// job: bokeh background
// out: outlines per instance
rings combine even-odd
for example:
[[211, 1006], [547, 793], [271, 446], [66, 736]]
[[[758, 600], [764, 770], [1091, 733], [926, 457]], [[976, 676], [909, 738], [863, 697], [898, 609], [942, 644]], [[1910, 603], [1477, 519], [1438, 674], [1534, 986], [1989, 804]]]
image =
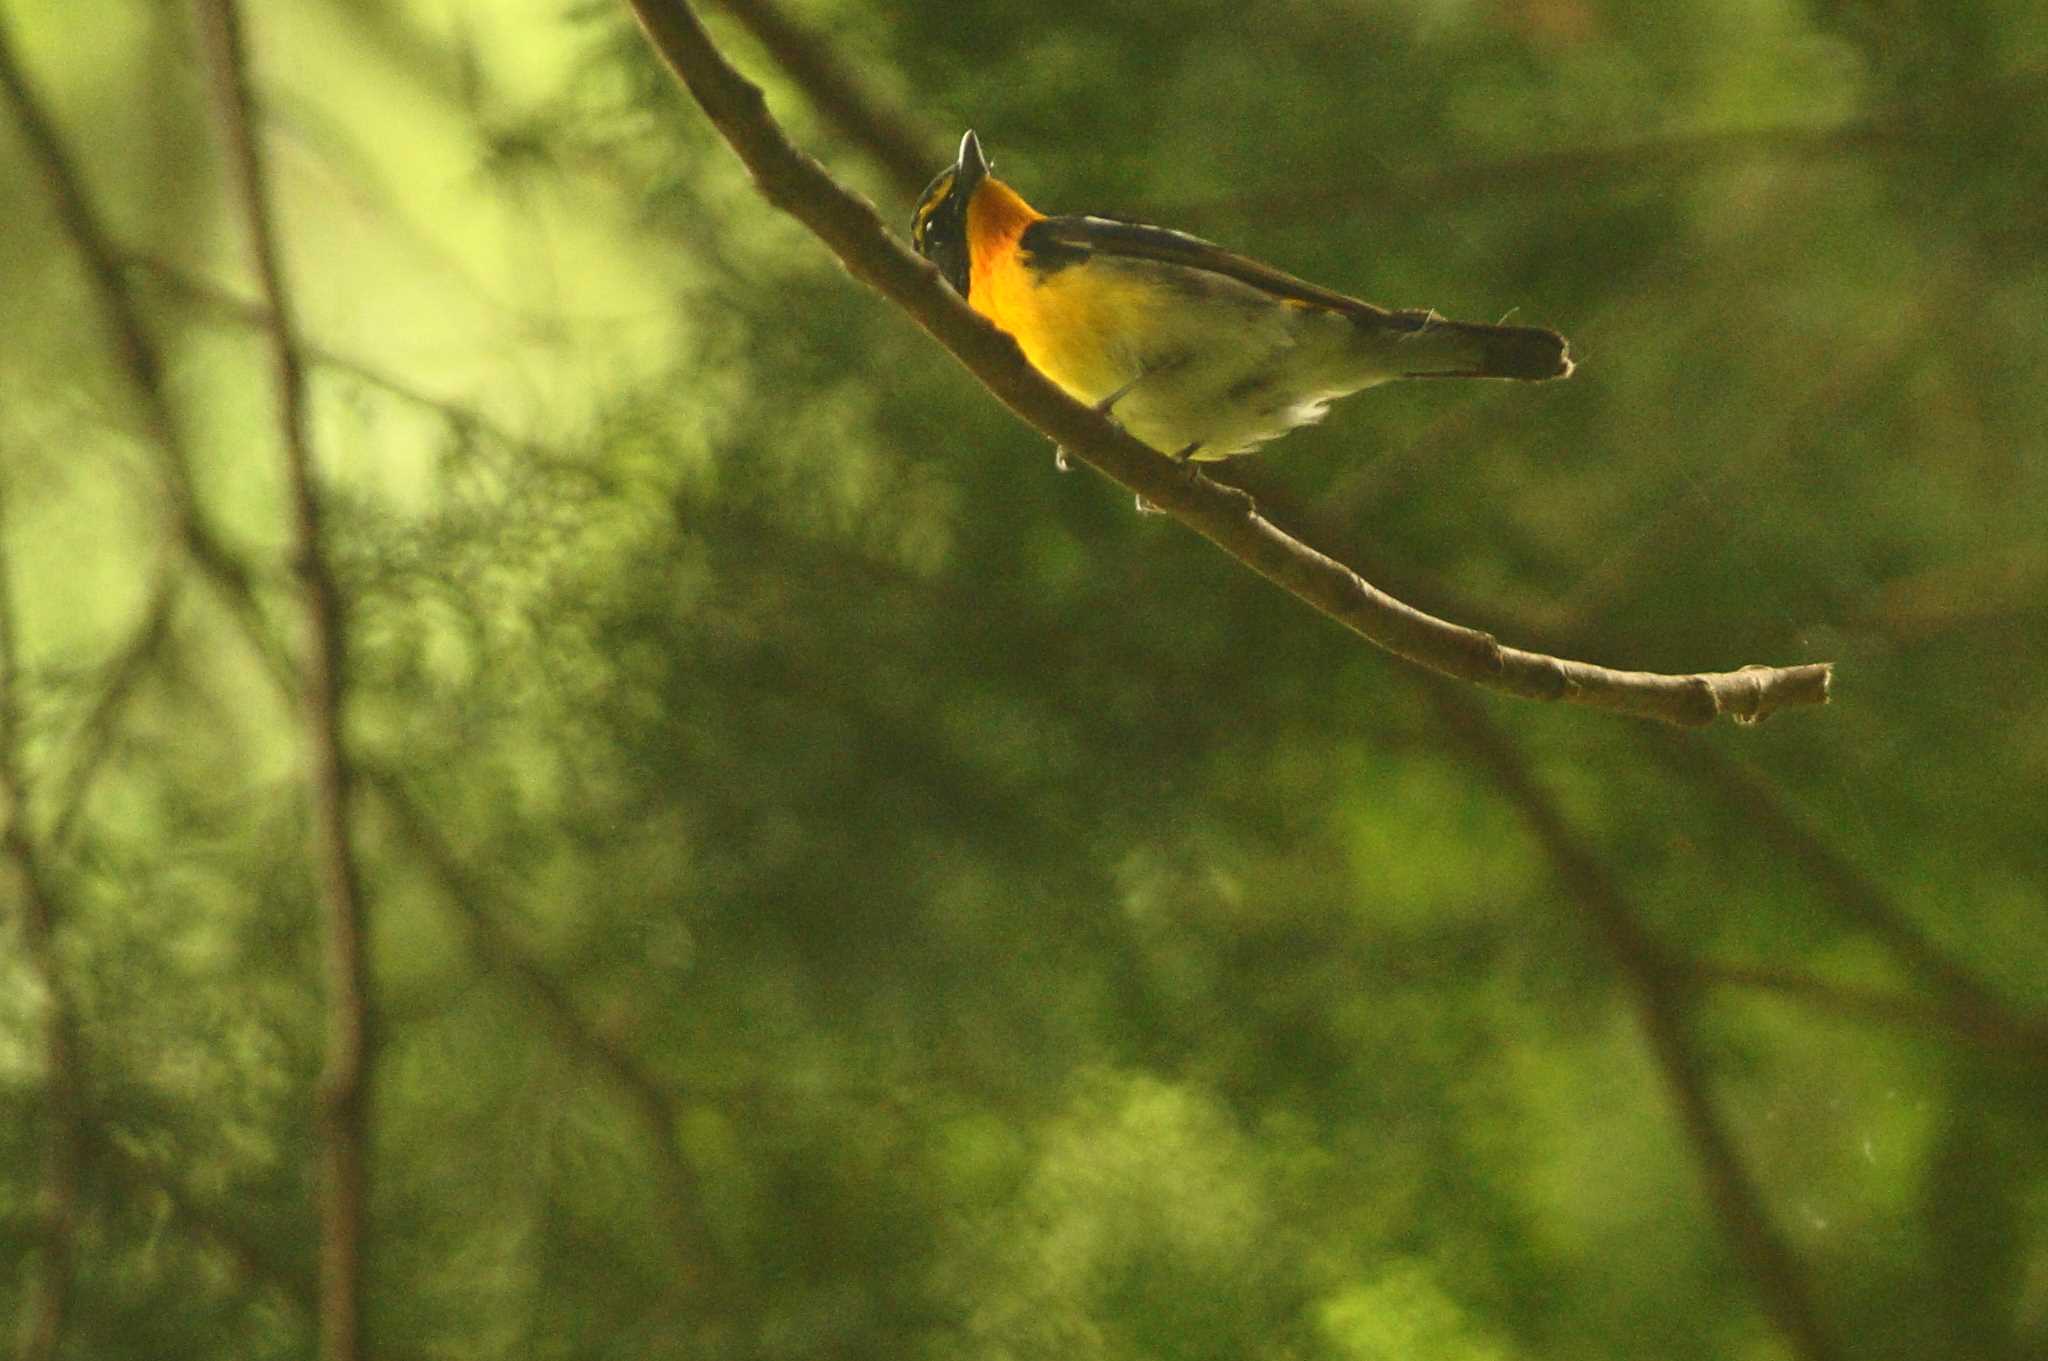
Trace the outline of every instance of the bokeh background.
[[[1426, 684], [1052, 450], [759, 196], [615, 3], [539, 0], [254, 0], [248, 42], [351, 644], [344, 700], [377, 980], [370, 1339], [388, 1357], [1250, 1358], [1259, 1361], [2040, 1358], [2048, 1344], [2048, 28], [2037, 0], [1344, 0], [1340, 3], [741, 3], [706, 18], [796, 138], [897, 222], [968, 125], [1039, 206], [1164, 220], [1377, 302], [1563, 329], [1582, 365], [1570, 384], [1382, 388], [1230, 470], [1275, 517], [1405, 597], [1524, 646], [1645, 670], [1835, 660], [1832, 706], [1690, 733]], [[303, 639], [263, 318], [185, 5], [0, 0], [10, 90], [0, 121], [0, 446], [13, 780], [0, 1005], [0, 1315], [28, 1316], [71, 1249], [64, 1357], [303, 1357], [314, 1348], [313, 1095], [324, 1007], [295, 664]], [[190, 552], [178, 486], [219, 556]]]

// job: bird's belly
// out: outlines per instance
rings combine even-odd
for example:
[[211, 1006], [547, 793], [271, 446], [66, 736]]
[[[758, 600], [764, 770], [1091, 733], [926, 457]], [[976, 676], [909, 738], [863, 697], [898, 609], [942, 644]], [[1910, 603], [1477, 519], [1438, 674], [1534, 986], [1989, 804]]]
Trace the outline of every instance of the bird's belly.
[[1120, 392], [1111, 413], [1133, 436], [1164, 453], [1220, 460], [1322, 417], [1327, 401], [1366, 386], [1374, 378], [1358, 371], [1354, 327], [1347, 317], [1279, 300], [1234, 280], [1157, 263], [1100, 259], [1043, 274], [1020, 268], [975, 302], [983, 312], [1017, 339], [1027, 358], [1073, 397], [1094, 405]]

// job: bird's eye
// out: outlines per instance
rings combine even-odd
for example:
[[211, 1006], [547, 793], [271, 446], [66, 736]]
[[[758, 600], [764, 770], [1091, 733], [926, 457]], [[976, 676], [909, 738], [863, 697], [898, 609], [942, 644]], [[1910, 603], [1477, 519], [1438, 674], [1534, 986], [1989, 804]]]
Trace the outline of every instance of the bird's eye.
[[921, 248], [932, 218], [951, 189], [954, 172], [949, 169], [940, 173], [927, 188], [920, 200], [914, 215], [911, 233], [913, 246]]

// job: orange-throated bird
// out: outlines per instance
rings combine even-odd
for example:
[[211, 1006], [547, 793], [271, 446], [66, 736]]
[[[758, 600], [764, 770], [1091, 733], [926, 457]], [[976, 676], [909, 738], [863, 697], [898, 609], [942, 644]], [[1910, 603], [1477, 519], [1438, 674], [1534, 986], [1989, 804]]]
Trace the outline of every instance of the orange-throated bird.
[[912, 241], [974, 309], [1015, 338], [1028, 360], [1069, 394], [1108, 412], [1137, 439], [1176, 459], [1216, 460], [1251, 451], [1266, 441], [1321, 418], [1331, 400], [1395, 378], [1446, 377], [1540, 380], [1569, 376], [1573, 368], [1564, 338], [1548, 329], [1447, 321], [1429, 311], [1384, 309], [1315, 285], [1181, 232], [1098, 216], [1045, 216], [993, 175], [971, 130], [962, 139], [956, 163], [934, 178], [913, 214]]

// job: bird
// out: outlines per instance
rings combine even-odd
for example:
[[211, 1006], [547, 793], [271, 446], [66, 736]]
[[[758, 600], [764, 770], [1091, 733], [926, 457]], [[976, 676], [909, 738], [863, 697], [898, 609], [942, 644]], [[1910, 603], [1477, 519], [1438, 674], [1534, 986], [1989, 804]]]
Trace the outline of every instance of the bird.
[[1045, 215], [994, 175], [974, 130], [963, 136], [954, 164], [941, 170], [922, 194], [911, 221], [911, 244], [973, 309], [1015, 339], [1028, 361], [1069, 395], [1104, 412], [1140, 441], [1179, 462], [1216, 461], [1251, 452], [1280, 435], [1321, 419], [1331, 401], [1391, 380], [1413, 378], [1546, 380], [1568, 377], [1575, 367], [1565, 338], [1546, 328], [1444, 320], [1432, 310], [1389, 310], [1314, 284], [1181, 231], [1099, 215]]

